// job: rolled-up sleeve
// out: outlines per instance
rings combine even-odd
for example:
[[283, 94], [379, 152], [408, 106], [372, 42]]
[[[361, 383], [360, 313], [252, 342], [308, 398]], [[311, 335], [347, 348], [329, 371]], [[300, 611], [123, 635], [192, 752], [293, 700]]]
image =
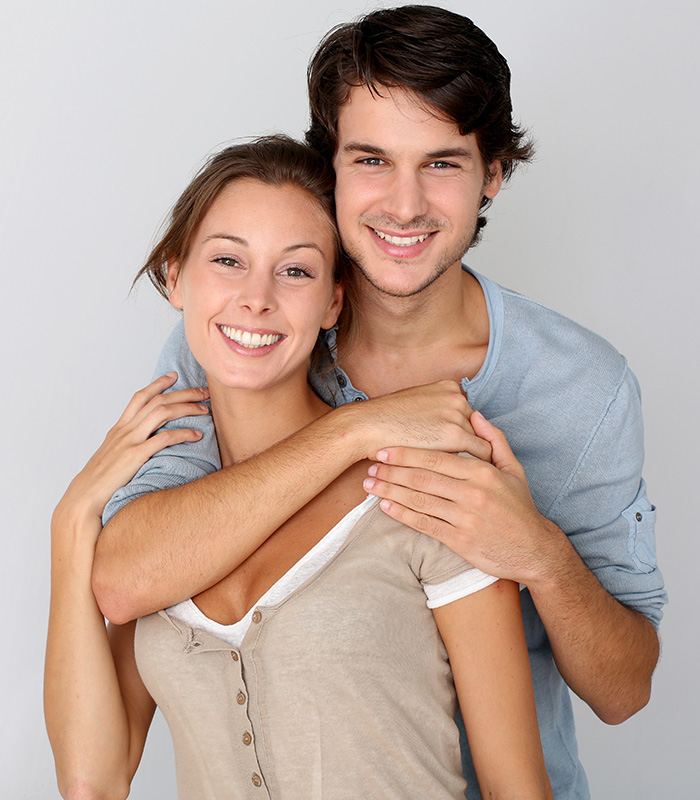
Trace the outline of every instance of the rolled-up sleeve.
[[663, 578], [657, 564], [655, 544], [656, 509], [646, 497], [646, 484], [641, 477], [644, 455], [640, 392], [637, 382], [630, 370], [626, 369], [622, 378], [580, 455], [575, 467], [562, 490], [546, 514], [568, 534], [573, 545], [606, 590], [623, 604], [643, 614], [658, 627], [667, 598]]

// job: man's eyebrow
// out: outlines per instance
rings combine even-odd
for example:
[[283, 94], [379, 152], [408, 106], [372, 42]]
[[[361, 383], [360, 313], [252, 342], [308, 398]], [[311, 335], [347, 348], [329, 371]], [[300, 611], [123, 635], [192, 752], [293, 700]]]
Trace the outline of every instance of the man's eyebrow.
[[[474, 157], [473, 149], [462, 147], [450, 147], [426, 153], [424, 158], [431, 160], [460, 157], [470, 159]], [[352, 153], [362, 153], [373, 154], [382, 157], [390, 155], [385, 149], [367, 142], [349, 142], [343, 146], [343, 152]]]
[[380, 147], [367, 142], [352, 142], [352, 141], [345, 144], [342, 148], [344, 152], [351, 153], [355, 152], [362, 153], [371, 153], [380, 156], [387, 156], [387, 151]]
[[473, 152], [470, 148], [454, 147], [428, 153], [427, 158], [435, 160], [445, 158], [461, 157], [471, 159], [473, 158]]
[[[233, 234], [219, 233], [208, 235], [203, 241], [206, 242], [217, 239], [223, 239], [232, 241], [245, 247], [249, 246], [248, 241], [243, 238]], [[282, 252], [286, 253], [294, 251], [299, 249], [308, 248], [317, 250], [321, 255], [325, 257], [325, 254], [319, 245], [313, 242], [300, 242], [285, 247]]]

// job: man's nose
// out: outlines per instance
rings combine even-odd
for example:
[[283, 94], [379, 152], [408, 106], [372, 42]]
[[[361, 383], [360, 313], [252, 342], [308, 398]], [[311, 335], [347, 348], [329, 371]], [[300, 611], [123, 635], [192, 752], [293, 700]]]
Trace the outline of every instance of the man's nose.
[[411, 169], [398, 169], [393, 172], [388, 181], [383, 211], [402, 224], [407, 224], [416, 218], [427, 215], [429, 205], [421, 175]]

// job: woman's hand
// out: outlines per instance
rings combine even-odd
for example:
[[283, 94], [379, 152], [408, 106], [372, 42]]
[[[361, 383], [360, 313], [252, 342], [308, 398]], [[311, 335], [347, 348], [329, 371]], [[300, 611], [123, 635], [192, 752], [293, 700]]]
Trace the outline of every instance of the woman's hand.
[[101, 517], [104, 507], [116, 490], [125, 485], [148, 459], [165, 447], [201, 438], [201, 433], [190, 428], [168, 429], [154, 433], [166, 423], [178, 418], [209, 413], [208, 407], [201, 402], [209, 398], [208, 388], [192, 388], [169, 392], [165, 392], [177, 379], [176, 373], [168, 373], [134, 394], [117, 423], [110, 429], [103, 443], [71, 483], [56, 509], [56, 514], [75, 513]]
[[376, 452], [383, 448], [399, 446], [451, 452], [467, 452], [482, 460], [491, 461], [491, 447], [489, 443], [475, 434], [470, 422], [472, 410], [460, 385], [454, 381], [445, 380], [434, 383], [405, 389], [360, 403], [351, 403], [341, 407], [335, 413], [351, 415], [352, 421], [347, 430], [358, 440], [360, 458], [376, 460]]
[[178, 418], [208, 413], [206, 389], [189, 389], [164, 393], [177, 379], [175, 372], [162, 376], [135, 394], [101, 446], [69, 486], [52, 518], [52, 571], [51, 602], [45, 676], [45, 710], [48, 733], [54, 753], [59, 786], [63, 797], [127, 796], [131, 779], [139, 762], [155, 706], [139, 678], [133, 651], [133, 624], [112, 631], [112, 648], [90, 585], [95, 545], [100, 532], [102, 511], [112, 494], [127, 482], [150, 457], [168, 445], [199, 439], [201, 434], [189, 428], [156, 432], [164, 423]]

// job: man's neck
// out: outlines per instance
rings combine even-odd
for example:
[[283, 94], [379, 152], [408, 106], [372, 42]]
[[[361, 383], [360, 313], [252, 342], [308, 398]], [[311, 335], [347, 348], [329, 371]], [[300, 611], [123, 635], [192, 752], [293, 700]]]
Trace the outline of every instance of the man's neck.
[[458, 267], [449, 270], [423, 292], [408, 298], [397, 298], [384, 295], [365, 283], [361, 288], [359, 302], [359, 336], [356, 346], [344, 357], [341, 346], [341, 361], [354, 385], [373, 397], [408, 387], [445, 379], [460, 380], [464, 377], [472, 378], [483, 365], [489, 341], [489, 321], [485, 298], [479, 282], [470, 274]]

